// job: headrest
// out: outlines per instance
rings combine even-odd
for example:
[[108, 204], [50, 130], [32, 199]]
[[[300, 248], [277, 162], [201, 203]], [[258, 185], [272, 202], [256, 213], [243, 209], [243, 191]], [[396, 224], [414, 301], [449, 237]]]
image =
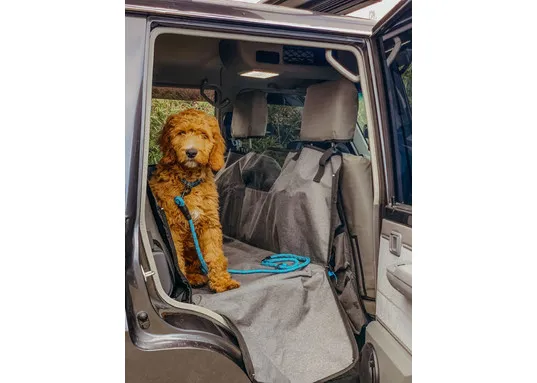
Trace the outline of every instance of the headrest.
[[354, 84], [346, 79], [341, 79], [336, 81], [328, 81], [320, 84], [316, 84], [308, 87], [306, 95], [301, 124], [300, 137], [300, 141], [347, 141], [353, 138], [354, 133], [357, 121], [358, 105], [358, 93]]
[[265, 137], [268, 118], [267, 93], [260, 91], [250, 91], [238, 94], [233, 107], [233, 113], [231, 125], [231, 133], [234, 138]]

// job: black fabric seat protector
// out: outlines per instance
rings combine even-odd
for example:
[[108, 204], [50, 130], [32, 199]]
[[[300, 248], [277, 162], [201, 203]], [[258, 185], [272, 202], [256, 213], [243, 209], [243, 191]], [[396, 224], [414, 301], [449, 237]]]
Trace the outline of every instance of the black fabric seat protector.
[[[164, 211], [159, 207], [148, 183], [147, 186], [147, 196], [151, 208], [151, 212], [158, 228], [159, 233], [164, 243], [165, 250], [164, 253], [169, 258], [167, 261], [169, 265], [174, 265], [171, 271], [174, 284], [173, 292], [170, 296], [178, 301], [187, 302], [191, 302], [192, 292], [190, 285], [185, 277], [179, 269], [177, 262], [177, 257], [171, 234]], [[149, 168], [148, 175], [149, 180], [154, 169], [154, 166]], [[153, 242], [150, 246], [154, 246]]]

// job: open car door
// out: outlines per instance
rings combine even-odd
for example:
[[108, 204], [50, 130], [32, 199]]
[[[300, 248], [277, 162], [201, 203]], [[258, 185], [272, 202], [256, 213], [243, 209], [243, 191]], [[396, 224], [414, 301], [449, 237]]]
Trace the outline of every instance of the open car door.
[[373, 30], [371, 42], [374, 54], [375, 76], [381, 101], [382, 131], [385, 146], [383, 155], [386, 174], [386, 203], [383, 209], [382, 225], [378, 259], [377, 291], [376, 300], [376, 319], [366, 327], [366, 343], [363, 349], [360, 368], [361, 382], [411, 382], [412, 378], [411, 362], [412, 358], [412, 125], [411, 102], [412, 40], [412, 1], [401, 1], [396, 7], [377, 23]]

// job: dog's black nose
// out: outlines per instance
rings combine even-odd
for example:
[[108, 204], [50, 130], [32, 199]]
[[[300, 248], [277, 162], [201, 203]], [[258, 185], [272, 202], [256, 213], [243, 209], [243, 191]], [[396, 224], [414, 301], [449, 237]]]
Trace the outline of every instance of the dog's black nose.
[[197, 149], [187, 149], [186, 152], [187, 157], [189, 158], [193, 158], [197, 155], [198, 151]]

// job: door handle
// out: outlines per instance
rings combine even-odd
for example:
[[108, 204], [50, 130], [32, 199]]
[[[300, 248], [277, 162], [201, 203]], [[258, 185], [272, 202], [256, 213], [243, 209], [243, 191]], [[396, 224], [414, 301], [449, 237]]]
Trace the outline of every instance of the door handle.
[[401, 233], [394, 231], [393, 230], [390, 234], [389, 241], [389, 252], [398, 257], [401, 255], [401, 251], [402, 237]]

